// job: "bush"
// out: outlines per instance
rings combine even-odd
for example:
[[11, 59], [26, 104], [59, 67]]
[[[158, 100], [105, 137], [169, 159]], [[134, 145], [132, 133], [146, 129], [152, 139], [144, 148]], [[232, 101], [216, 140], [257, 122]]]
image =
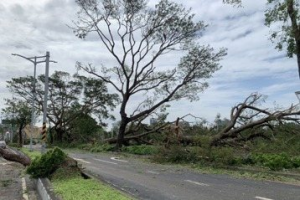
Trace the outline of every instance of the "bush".
[[292, 158], [293, 166], [296, 168], [300, 168], [300, 156]]
[[211, 149], [210, 156], [209, 154], [210, 161], [215, 163], [217, 164], [228, 165], [232, 165], [237, 164], [236, 159], [235, 160], [233, 150], [232, 148], [224, 147], [222, 148], [215, 148]]
[[156, 146], [146, 145], [133, 145], [135, 146], [131, 146], [123, 147], [122, 150], [123, 151], [133, 154], [140, 155], [152, 155], [158, 152], [158, 150]]
[[34, 159], [31, 164], [27, 169], [26, 172], [33, 178], [40, 178], [49, 177], [65, 160], [67, 156], [61, 149], [57, 148], [54, 149], [49, 151], [40, 157]]
[[174, 145], [167, 149], [163, 147], [159, 148], [158, 153], [154, 155], [153, 160], [158, 162], [162, 162], [181, 163], [192, 163], [196, 162], [200, 160], [200, 156], [198, 156], [196, 151], [193, 149], [189, 149], [183, 148], [180, 146]]
[[92, 146], [89, 150], [89, 151], [94, 152], [105, 152], [110, 151], [114, 149], [114, 146], [106, 143], [104, 144], [100, 144]]
[[277, 170], [294, 168], [294, 164], [292, 160], [284, 153], [280, 153], [282, 154], [259, 154], [253, 155], [253, 160], [255, 164], [259, 164], [269, 168], [269, 169], [273, 170]]

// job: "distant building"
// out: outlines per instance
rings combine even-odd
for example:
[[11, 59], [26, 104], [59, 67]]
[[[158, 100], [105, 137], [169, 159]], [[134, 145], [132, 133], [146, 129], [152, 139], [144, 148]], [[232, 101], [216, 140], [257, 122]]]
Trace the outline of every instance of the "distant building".
[[29, 139], [31, 137], [34, 139], [39, 139], [41, 134], [42, 128], [40, 127], [36, 127], [35, 125], [31, 131], [31, 127], [30, 125], [26, 125], [24, 129], [23, 128], [24, 139]]

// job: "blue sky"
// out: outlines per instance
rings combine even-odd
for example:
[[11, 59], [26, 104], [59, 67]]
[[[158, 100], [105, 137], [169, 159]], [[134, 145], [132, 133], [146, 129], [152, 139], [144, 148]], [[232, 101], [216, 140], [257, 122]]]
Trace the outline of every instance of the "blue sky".
[[[199, 95], [201, 100], [196, 102], [182, 101], [172, 103], [168, 111], [170, 121], [189, 113], [199, 117], [205, 118], [212, 122], [218, 112], [223, 117], [228, 117], [231, 107], [242, 101], [253, 92], [259, 92], [269, 97], [263, 107], [272, 107], [276, 105], [287, 107], [298, 102], [294, 92], [300, 90], [296, 59], [285, 57], [285, 52], [279, 52], [274, 49], [275, 45], [268, 38], [271, 30], [264, 26], [264, 11], [266, 7], [266, 1], [260, 0], [244, 0], [242, 9], [223, 4], [221, 0], [173, 0], [176, 2], [181, 3], [187, 7], [191, 7], [196, 19], [205, 21], [209, 26], [199, 40], [199, 44], [211, 44], [216, 50], [223, 47], [228, 48], [228, 54], [221, 62], [223, 67], [209, 81], [210, 87]], [[76, 61], [87, 62], [97, 65], [104, 64], [108, 67], [112, 60], [109, 54], [104, 51], [100, 43], [94, 37], [83, 41], [75, 37], [72, 30], [65, 26], [75, 20], [77, 8], [73, 0], [1, 0], [0, 5], [0, 33], [1, 37], [0, 44], [0, 89], [1, 95], [0, 104], [3, 108], [3, 98], [8, 98], [12, 96], [6, 88], [6, 81], [14, 77], [33, 75], [33, 67], [31, 63], [23, 59], [11, 56], [11, 53], [17, 53], [26, 56], [44, 56], [46, 51], [50, 51], [52, 59], [58, 61], [58, 64], [51, 64], [50, 74], [56, 70], [62, 70], [74, 74]], [[170, 65], [176, 65], [178, 55], [171, 54], [160, 60], [161, 64]], [[38, 74], [44, 73], [44, 65], [38, 65]], [[153, 4], [158, 1], [151, 0], [149, 3]], [[115, 110], [116, 117], [119, 111]]]

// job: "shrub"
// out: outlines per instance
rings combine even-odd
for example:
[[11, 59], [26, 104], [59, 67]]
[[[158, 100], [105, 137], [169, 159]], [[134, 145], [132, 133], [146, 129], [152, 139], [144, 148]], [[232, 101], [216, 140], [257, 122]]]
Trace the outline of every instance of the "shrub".
[[158, 150], [156, 146], [146, 145], [133, 145], [135, 146], [131, 146], [123, 147], [122, 150], [123, 151], [133, 154], [140, 155], [152, 155], [158, 152]]
[[182, 148], [181, 146], [174, 145], [167, 149], [163, 147], [159, 148], [158, 153], [154, 155], [153, 160], [158, 162], [162, 162], [181, 163], [192, 163], [196, 162], [200, 160], [200, 156], [198, 156], [196, 151], [193, 149]]
[[296, 168], [300, 168], [300, 156], [292, 158], [293, 166]]
[[114, 149], [114, 146], [106, 143], [104, 144], [100, 144], [92, 146], [89, 150], [89, 151], [94, 152], [105, 152], [110, 151]]
[[254, 163], [262, 165], [269, 168], [269, 169], [274, 170], [289, 169], [294, 167], [293, 161], [284, 153], [280, 153], [282, 154], [257, 154], [253, 155], [253, 157]]
[[53, 148], [55, 149], [51, 150], [44, 154], [40, 157], [34, 159], [31, 164], [27, 169], [26, 172], [31, 175], [32, 178], [38, 178], [49, 177], [65, 160], [67, 156], [63, 151], [58, 148]]
[[211, 161], [216, 163], [217, 164], [228, 165], [232, 165], [236, 164], [236, 162], [234, 156], [233, 149], [231, 148], [225, 147], [221, 147], [223, 148], [215, 148], [211, 149], [211, 151], [209, 157]]

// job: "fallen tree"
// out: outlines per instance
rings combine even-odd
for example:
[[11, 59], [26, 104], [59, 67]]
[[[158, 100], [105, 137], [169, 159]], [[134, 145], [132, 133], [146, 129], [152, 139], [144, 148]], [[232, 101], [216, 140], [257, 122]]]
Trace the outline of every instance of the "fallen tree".
[[0, 155], [5, 159], [9, 161], [12, 161], [17, 162], [25, 166], [26, 166], [30, 165], [31, 161], [31, 160], [28, 156], [21, 152], [13, 149], [7, 146], [6, 144], [2, 143], [1, 142], [0, 151]]
[[213, 137], [211, 141], [210, 146], [231, 145], [251, 140], [255, 138], [261, 137], [266, 139], [270, 139], [268, 135], [266, 135], [267, 129], [274, 133], [274, 126], [286, 122], [290, 122], [299, 123], [300, 119], [296, 117], [300, 114], [299, 107], [291, 105], [288, 109], [278, 109], [272, 110], [260, 108], [257, 106], [264, 100], [264, 96], [256, 93], [254, 93], [247, 97], [244, 102], [238, 104], [231, 109], [230, 119], [229, 122], [224, 129], [221, 130], [218, 134]]
[[[152, 144], [152, 142], [146, 139], [149, 135], [153, 134], [158, 133], [165, 136], [164, 142], [167, 146], [174, 143], [175, 144], [189, 144], [193, 143], [193, 139], [190, 136], [184, 135], [184, 131], [180, 124], [180, 120], [184, 120], [185, 117], [190, 116], [194, 117], [195, 118], [199, 118], [189, 114], [186, 115], [182, 117], [178, 117], [175, 121], [169, 122], [157, 122], [155, 125], [151, 126], [142, 123], [142, 121], [146, 118], [141, 118], [140, 120], [135, 123], [131, 123], [126, 131], [124, 139], [124, 143], [125, 145], [129, 145], [131, 141], [133, 141], [139, 144]], [[103, 141], [110, 144], [114, 144], [117, 143], [117, 138], [108, 138]]]

